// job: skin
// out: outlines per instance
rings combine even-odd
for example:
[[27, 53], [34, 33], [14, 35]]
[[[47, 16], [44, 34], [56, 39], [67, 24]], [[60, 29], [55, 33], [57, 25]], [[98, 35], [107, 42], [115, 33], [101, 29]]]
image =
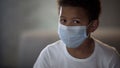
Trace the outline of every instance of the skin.
[[94, 20], [93, 19], [90, 23], [89, 20], [88, 15], [85, 9], [84, 9], [80, 7], [76, 7], [66, 6], [62, 6], [61, 8], [60, 6], [59, 15], [59, 20], [61, 24], [68, 26], [87, 26], [87, 32], [88, 38], [86, 38], [86, 39], [79, 47], [75, 48], [67, 48], [67, 50], [71, 56], [76, 57], [74, 58], [84, 59], [88, 57], [93, 53], [95, 46], [94, 41], [90, 36], [90, 34], [96, 30], [98, 26], [99, 22], [98, 19]]

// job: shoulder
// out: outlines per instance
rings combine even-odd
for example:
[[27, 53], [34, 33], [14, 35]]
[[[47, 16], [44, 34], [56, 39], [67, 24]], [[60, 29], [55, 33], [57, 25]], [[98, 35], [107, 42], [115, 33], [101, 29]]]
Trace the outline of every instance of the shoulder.
[[101, 57], [105, 60], [108, 60], [112, 58], [112, 56], [118, 56], [117, 51], [115, 48], [100, 41], [96, 39], [95, 38], [95, 42], [97, 55], [99, 55], [100, 59]]
[[109, 54], [107, 55], [111, 54], [110, 55], [114, 53], [115, 51], [116, 53], [116, 49], [113, 47], [100, 41], [96, 39], [95, 38], [95, 43], [99, 51], [104, 53], [105, 54]]
[[62, 51], [62, 50], [64, 46], [62, 45], [64, 45], [61, 40], [59, 40], [55, 42], [46, 46], [42, 51], [41, 53], [43, 53], [46, 52], [44, 53], [51, 55], [49, 54], [54, 54], [54, 53]]
[[[60, 51], [62, 48], [62, 43], [59, 39], [59, 41], [57, 41], [53, 43], [46, 46], [41, 52], [37, 59], [37, 60], [34, 65], [34, 68], [50, 68], [51, 62], [52, 62], [53, 62], [56, 57], [57, 56], [59, 55], [59, 53], [62, 51]], [[58, 54], [58, 55], [55, 55], [57, 54]], [[56, 58], [58, 59], [58, 57]], [[51, 60], [52, 60], [52, 61], [51, 61]]]
[[[113, 47], [104, 43], [100, 41], [95, 39], [95, 41], [97, 49], [98, 54], [102, 55], [103, 59], [106, 59], [107, 60], [108, 58], [109, 62], [111, 58], [111, 60], [114, 59], [120, 59], [119, 53], [117, 52], [116, 48]], [[119, 61], [120, 63], [120, 60]]]
[[[105, 64], [109, 66], [109, 67], [118, 68], [120, 68], [120, 64], [119, 66], [120, 60], [120, 56], [116, 49], [115, 48], [104, 43], [100, 41], [95, 39], [95, 41], [97, 49], [96, 48], [98, 57], [100, 60], [101, 61]], [[107, 63], [108, 64], [106, 64], [106, 63]], [[114, 67], [114, 66], [115, 66], [116, 67]]]
[[51, 50], [55, 49], [59, 49], [63, 47], [64, 44], [63, 44], [61, 40], [59, 40], [55, 42], [46, 46], [46, 49]]

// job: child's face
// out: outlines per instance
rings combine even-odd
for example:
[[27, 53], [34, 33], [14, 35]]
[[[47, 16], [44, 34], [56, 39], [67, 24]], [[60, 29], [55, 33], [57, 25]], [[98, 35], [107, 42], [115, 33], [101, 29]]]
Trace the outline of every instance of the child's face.
[[67, 26], [87, 26], [89, 24], [89, 20], [87, 12], [86, 13], [85, 9], [78, 7], [73, 7], [68, 6], [64, 7], [61, 7], [60, 10], [60, 15], [59, 13], [60, 19], [60, 23]]

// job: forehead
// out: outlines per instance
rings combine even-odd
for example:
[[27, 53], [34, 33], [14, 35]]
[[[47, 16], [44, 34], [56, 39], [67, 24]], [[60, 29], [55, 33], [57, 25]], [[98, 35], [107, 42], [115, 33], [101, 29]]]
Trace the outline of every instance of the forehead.
[[66, 6], [64, 7], [60, 7], [60, 16], [69, 17], [77, 17], [84, 18], [88, 18], [88, 16], [86, 10], [80, 7], [74, 7]]

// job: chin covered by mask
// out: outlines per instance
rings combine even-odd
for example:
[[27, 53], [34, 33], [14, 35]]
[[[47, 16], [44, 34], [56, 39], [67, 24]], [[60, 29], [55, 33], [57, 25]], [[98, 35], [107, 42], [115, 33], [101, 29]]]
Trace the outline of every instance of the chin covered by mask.
[[59, 22], [58, 30], [59, 38], [63, 41], [66, 46], [66, 47], [71, 48], [76, 48], [80, 46], [88, 36], [87, 37], [86, 31], [87, 27], [85, 26], [66, 26], [60, 23]]

